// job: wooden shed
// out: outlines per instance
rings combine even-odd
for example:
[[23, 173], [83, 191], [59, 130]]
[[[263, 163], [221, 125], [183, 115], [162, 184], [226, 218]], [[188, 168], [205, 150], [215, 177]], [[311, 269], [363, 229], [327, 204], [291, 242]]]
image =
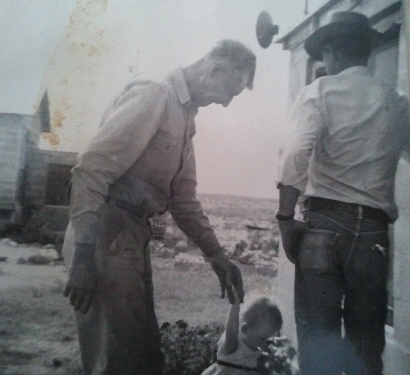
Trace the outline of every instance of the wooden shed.
[[39, 104], [36, 113], [32, 115], [11, 113], [0, 113], [0, 232], [10, 224], [22, 225], [29, 219], [33, 211], [46, 208], [50, 216], [53, 220], [53, 212], [57, 212], [56, 217], [61, 223], [58, 227], [64, 227], [68, 218], [67, 208], [60, 208], [68, 205], [67, 190], [71, 176], [70, 172], [75, 163], [76, 153], [42, 150], [38, 148], [39, 140], [42, 133], [50, 132], [50, 115], [48, 94], [46, 90]]
[[[403, 2], [394, 0], [330, 0], [314, 13], [277, 41], [283, 44], [283, 48], [291, 53], [290, 63], [289, 104], [291, 105], [300, 90], [323, 73], [323, 67], [321, 63], [312, 60], [304, 50], [304, 42], [307, 36], [319, 27], [327, 22], [332, 12], [349, 10], [362, 13], [369, 17], [371, 26], [382, 33], [382, 42], [378, 48], [373, 51], [369, 61], [369, 66], [373, 74], [397, 87], [400, 92], [409, 94], [409, 86], [407, 68], [407, 58]], [[386, 327], [386, 336], [387, 342], [384, 354], [385, 370], [386, 375], [397, 375], [410, 374], [410, 321], [409, 317], [410, 305], [410, 292], [408, 286], [410, 282], [410, 234], [408, 229], [410, 221], [410, 163], [404, 158], [400, 161], [396, 183], [396, 200], [399, 207], [400, 217], [390, 229], [392, 241], [391, 252], [391, 266], [389, 288], [389, 318]], [[281, 250], [278, 280], [278, 294], [284, 313], [284, 331], [296, 344], [296, 335], [293, 311], [293, 299], [288, 297], [293, 295], [293, 288], [294, 268], [287, 260]]]
[[23, 201], [23, 182], [25, 177], [27, 148], [30, 128], [33, 120], [33, 116], [14, 114], [0, 114], [0, 169], [1, 173], [0, 184], [0, 219], [3, 221], [19, 222], [21, 220]]

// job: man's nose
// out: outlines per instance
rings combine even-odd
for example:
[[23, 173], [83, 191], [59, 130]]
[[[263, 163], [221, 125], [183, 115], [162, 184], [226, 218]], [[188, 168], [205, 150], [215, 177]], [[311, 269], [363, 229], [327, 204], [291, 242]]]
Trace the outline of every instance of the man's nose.
[[224, 107], [227, 107], [230, 103], [232, 101], [233, 97], [231, 97], [231, 98], [221, 103]]

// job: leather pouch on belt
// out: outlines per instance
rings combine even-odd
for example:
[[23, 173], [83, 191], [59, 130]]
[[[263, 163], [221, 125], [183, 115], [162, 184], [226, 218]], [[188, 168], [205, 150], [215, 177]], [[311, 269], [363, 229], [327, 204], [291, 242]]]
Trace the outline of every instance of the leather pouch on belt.
[[300, 249], [298, 257], [298, 262], [301, 269], [311, 269], [324, 271], [332, 269], [332, 259], [333, 247], [338, 237], [338, 233], [334, 231], [325, 229], [307, 229], [305, 232], [300, 244]]

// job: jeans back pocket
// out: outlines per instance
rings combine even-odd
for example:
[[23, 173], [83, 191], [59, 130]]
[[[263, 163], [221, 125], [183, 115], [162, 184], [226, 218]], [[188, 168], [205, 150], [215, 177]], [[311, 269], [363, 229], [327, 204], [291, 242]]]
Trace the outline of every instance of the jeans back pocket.
[[299, 265], [302, 270], [309, 269], [325, 271], [332, 269], [332, 254], [334, 246], [339, 235], [337, 232], [326, 229], [316, 229], [308, 228], [305, 232], [300, 244], [300, 248], [298, 258]]

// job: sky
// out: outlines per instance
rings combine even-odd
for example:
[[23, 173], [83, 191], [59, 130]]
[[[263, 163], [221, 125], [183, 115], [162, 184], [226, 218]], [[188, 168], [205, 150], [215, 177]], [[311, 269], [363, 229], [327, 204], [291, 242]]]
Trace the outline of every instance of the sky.
[[263, 50], [257, 43], [255, 31], [256, 19], [263, 9], [270, 13], [274, 23], [279, 25], [279, 37], [286, 33], [327, 1], [321, 0], [308, 0], [308, 15], [304, 14], [307, 0], [65, 0], [1, 0], [0, 5], [0, 37], [3, 52], [0, 56], [0, 112], [33, 114], [44, 90], [48, 90], [51, 111], [52, 133], [42, 138], [40, 148], [77, 152], [82, 151], [97, 130], [102, 112], [130, 78], [137, 74], [146, 77], [162, 77], [179, 66], [187, 66], [206, 54], [219, 40], [226, 38], [239, 40], [253, 50], [257, 57], [257, 68], [253, 91], [246, 90], [226, 108], [216, 104], [201, 109], [196, 119], [197, 131], [194, 140], [197, 163], [198, 192], [272, 198], [277, 196], [275, 185], [279, 149], [287, 133], [286, 120], [288, 101], [289, 52], [282, 49], [282, 45], [275, 43]]

